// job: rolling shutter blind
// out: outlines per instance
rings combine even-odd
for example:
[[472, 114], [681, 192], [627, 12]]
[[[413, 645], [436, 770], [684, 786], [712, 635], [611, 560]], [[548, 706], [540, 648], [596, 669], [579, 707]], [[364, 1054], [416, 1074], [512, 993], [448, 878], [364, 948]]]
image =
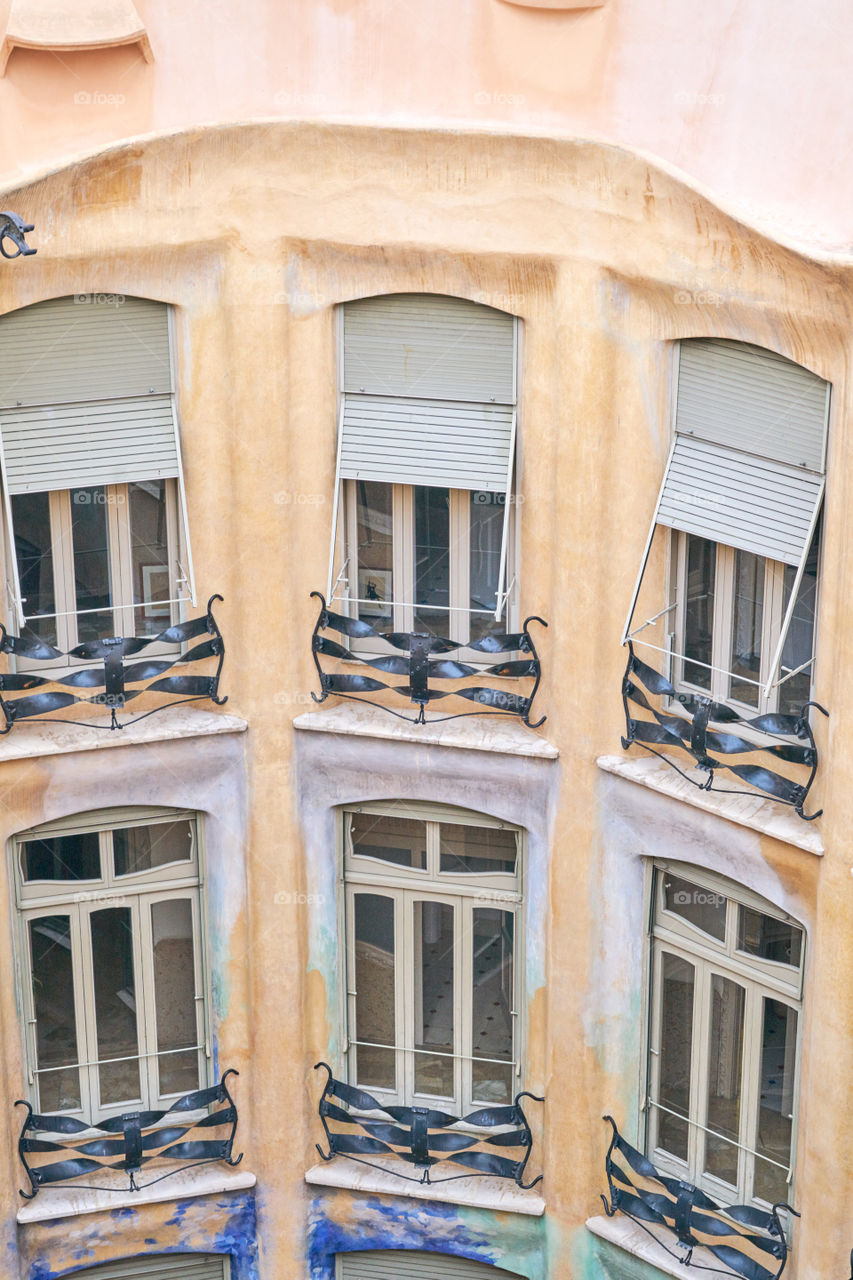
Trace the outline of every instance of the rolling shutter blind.
[[510, 315], [465, 300], [431, 295], [395, 295], [346, 303], [343, 310], [343, 395], [338, 477], [503, 492], [510, 487], [515, 418], [515, 321]]
[[167, 1254], [154, 1257], [129, 1259], [102, 1265], [75, 1273], [75, 1280], [229, 1280], [228, 1260], [220, 1255]]
[[0, 319], [4, 356], [0, 377], [0, 432], [2, 436], [4, 481], [8, 493], [41, 492], [78, 486], [180, 477], [180, 457], [172, 393], [167, 309], [164, 304], [128, 297], [120, 307], [63, 297], [20, 310]]
[[771, 351], [733, 342], [703, 339], [682, 342], [680, 350], [675, 443], [661, 490], [656, 518], [658, 523], [789, 564], [798, 565], [807, 551], [822, 495], [829, 383]]
[[524, 1280], [519, 1275], [483, 1263], [444, 1254], [423, 1251], [385, 1250], [344, 1253], [340, 1255], [340, 1280]]

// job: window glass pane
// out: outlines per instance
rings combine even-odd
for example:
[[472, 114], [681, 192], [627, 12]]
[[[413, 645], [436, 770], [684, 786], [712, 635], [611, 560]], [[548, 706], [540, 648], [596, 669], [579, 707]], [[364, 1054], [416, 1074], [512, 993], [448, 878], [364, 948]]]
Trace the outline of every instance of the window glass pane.
[[136, 1001], [131, 910], [120, 906], [96, 911], [90, 916], [98, 1061], [127, 1057], [131, 1060], [108, 1063], [99, 1067], [100, 1102], [103, 1107], [140, 1098], [139, 1060], [134, 1057], [139, 1051], [137, 1035]]
[[75, 1020], [75, 987], [72, 960], [70, 921], [68, 915], [55, 915], [30, 920], [29, 925], [37, 1062], [38, 1069], [46, 1072], [38, 1076], [38, 1106], [42, 1112], [62, 1111], [81, 1107], [79, 1070], [75, 1067], [64, 1070], [44, 1070], [78, 1063], [79, 1059]]
[[658, 1124], [658, 1146], [685, 1162], [688, 1154], [688, 1126], [686, 1122], [689, 1107], [695, 974], [693, 965], [678, 957], [664, 952], [662, 959], [661, 1026], [659, 1064], [660, 1070]]
[[752, 706], [758, 706], [759, 687], [757, 683], [761, 676], [761, 658], [765, 569], [765, 558], [738, 549], [735, 553], [735, 566], [730, 690], [731, 697]]
[[57, 641], [56, 621], [52, 618], [40, 620], [38, 615], [55, 613], [55, 603], [52, 546], [48, 493], [10, 495], [14, 528], [15, 552], [24, 612], [29, 630], [46, 642], [55, 645]]
[[797, 927], [772, 917], [745, 907], [739, 907], [738, 949], [751, 955], [774, 962], [799, 968], [802, 949], [802, 931]]
[[450, 554], [450, 491], [446, 488], [416, 486], [413, 490], [415, 527], [415, 605], [414, 630], [447, 637], [449, 628]]
[[708, 1069], [707, 1128], [713, 1132], [706, 1135], [705, 1171], [735, 1186], [738, 1181], [738, 1147], [732, 1144], [739, 1142], [745, 991], [741, 986], [715, 973], [711, 980], [711, 1027]]
[[77, 623], [78, 644], [114, 634], [110, 580], [110, 560], [107, 523], [108, 495], [105, 487], [91, 487], [71, 490], [71, 510], [76, 610], [100, 610], [79, 615]]
[[[816, 533], [809, 551], [791, 622], [781, 656], [780, 675], [795, 670], [812, 658], [814, 650], [814, 637], [817, 596], [819, 533]], [[812, 671], [811, 666], [779, 686], [779, 710], [784, 714], [799, 713], [804, 703], [810, 699]], [[787, 610], [796, 574], [795, 566], [784, 565], [783, 570], [783, 592], [782, 613], [783, 619]]]
[[165, 479], [128, 484], [128, 498], [130, 506], [130, 526], [133, 588], [133, 604], [139, 606], [134, 610], [135, 634], [139, 636], [154, 636], [171, 624], [171, 591], [169, 567]]
[[411, 868], [422, 869], [426, 868], [426, 823], [420, 820], [378, 815], [366, 813], [353, 813], [351, 817], [351, 832], [354, 855], [373, 858]]
[[396, 1084], [395, 1055], [393, 1049], [367, 1047], [371, 1045], [392, 1046], [396, 1044], [394, 899], [382, 895], [358, 893], [354, 899], [355, 939], [356, 1039], [359, 1043], [356, 1052], [358, 1085], [395, 1090]]
[[192, 1048], [187, 1053], [175, 1053], [171, 1051], [197, 1045], [195, 973], [192, 906], [188, 897], [151, 904], [151, 911], [157, 1040], [158, 1059], [160, 1095], [191, 1092], [200, 1086], [198, 1051]]
[[712, 653], [716, 555], [716, 543], [689, 534], [687, 541], [687, 588], [686, 593], [684, 651], [685, 658], [695, 660], [684, 662], [684, 680], [703, 689], [710, 689]]
[[[472, 1045], [472, 1083], [474, 1100], [497, 1104], [510, 1103], [512, 1096], [514, 913], [507, 911], [476, 907], [473, 911], [472, 940], [473, 954]], [[499, 1063], [483, 1059], [500, 1059]]]
[[723, 895], [694, 884], [667, 871], [663, 876], [664, 909], [680, 917], [720, 942], [725, 938], [727, 898]]
[[143, 872], [174, 863], [190, 861], [192, 856], [192, 824], [189, 820], [115, 829], [113, 835], [114, 875], [121, 876]]
[[393, 581], [393, 517], [392, 504], [393, 492], [391, 484], [371, 481], [356, 481], [357, 551], [358, 577], [356, 594], [363, 603], [358, 605], [358, 616], [372, 625], [392, 621]]
[[101, 870], [98, 834], [93, 831], [73, 835], [48, 837], [26, 841], [21, 848], [21, 868], [24, 881], [76, 881], [101, 879]]
[[787, 1169], [790, 1163], [794, 1104], [794, 1086], [798, 1016], [795, 1010], [777, 1000], [765, 997], [763, 1004], [760, 1093], [754, 1195], [773, 1204], [788, 1199]]
[[514, 873], [517, 853], [516, 832], [494, 828], [482, 828], [442, 822], [440, 828], [440, 870], [445, 873], [462, 874]]
[[[452, 1055], [454, 1051], [454, 928], [453, 909], [449, 904], [428, 901], [414, 903], [415, 971], [415, 1049], [439, 1049], [443, 1055]], [[441, 1056], [417, 1052], [415, 1057], [415, 1093], [451, 1097], [454, 1092], [454, 1060], [452, 1056]]]
[[478, 490], [470, 493], [469, 507], [470, 531], [470, 568], [469, 572], [470, 608], [474, 610], [491, 610], [491, 613], [475, 612], [470, 615], [470, 640], [477, 640], [488, 634], [507, 631], [505, 615], [500, 622], [495, 622], [494, 611], [496, 606], [506, 494]]

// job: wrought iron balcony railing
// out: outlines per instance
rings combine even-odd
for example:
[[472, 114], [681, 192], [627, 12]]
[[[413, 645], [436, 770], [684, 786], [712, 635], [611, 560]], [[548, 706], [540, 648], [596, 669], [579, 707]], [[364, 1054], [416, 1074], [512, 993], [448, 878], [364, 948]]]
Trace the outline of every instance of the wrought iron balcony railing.
[[[433, 702], [453, 696], [476, 703], [482, 710], [432, 717], [433, 721], [453, 719], [476, 714], [513, 715], [534, 729], [544, 723], [546, 716], [531, 724], [531, 709], [541, 678], [540, 662], [528, 627], [532, 621], [547, 626], [540, 617], [527, 617], [520, 632], [492, 634], [479, 640], [464, 643], [424, 633], [380, 632], [364, 621], [330, 611], [321, 592], [310, 593], [320, 600], [320, 611], [312, 638], [312, 650], [322, 692], [311, 695], [314, 700], [322, 703], [331, 694], [367, 702], [413, 723], [426, 724], [425, 710]], [[405, 685], [386, 684], [372, 676], [350, 672], [327, 672], [321, 665], [320, 656], [339, 659], [384, 673], [407, 677]], [[331, 630], [351, 640], [377, 639], [402, 652], [372, 657], [362, 656], [322, 633]], [[461, 649], [484, 655], [521, 652], [525, 657], [505, 661], [483, 668], [445, 656]], [[532, 686], [526, 694], [488, 686], [461, 683], [476, 676], [532, 680]], [[417, 716], [409, 716], [363, 695], [385, 690], [405, 698], [419, 708]], [[430, 682], [438, 680], [453, 687], [437, 688]]]
[[[479, 1175], [510, 1179], [526, 1191], [542, 1181], [542, 1174], [525, 1184], [524, 1175], [532, 1151], [532, 1134], [520, 1100], [526, 1097], [541, 1103], [544, 1099], [526, 1091], [518, 1094], [512, 1105], [481, 1108], [462, 1117], [424, 1107], [387, 1105], [362, 1090], [335, 1079], [329, 1065], [321, 1061], [314, 1069], [324, 1068], [329, 1073], [318, 1107], [329, 1150], [326, 1154], [317, 1143], [317, 1151], [325, 1162], [339, 1156], [394, 1174], [405, 1181], [433, 1184]], [[420, 1177], [409, 1177], [389, 1163], [379, 1165], [367, 1157], [394, 1156], [422, 1171]], [[468, 1172], [432, 1177], [434, 1167], [449, 1163], [465, 1167]], [[497, 1148], [524, 1152], [519, 1160], [498, 1153]], [[351, 1127], [346, 1131], [332, 1131], [330, 1122]], [[351, 1133], [352, 1126], [359, 1127], [364, 1133]]]
[[[638, 658], [628, 642], [629, 656], [622, 687], [627, 732], [621, 743], [625, 749], [636, 743], [668, 764], [701, 790], [739, 794], [760, 794], [793, 808], [806, 822], [816, 819], [822, 811], [806, 815], [804, 808], [818, 768], [818, 752], [808, 713], [813, 706], [825, 716], [829, 713], [816, 702], [805, 702], [799, 715], [771, 713], [745, 718], [728, 706], [703, 695], [680, 693], [666, 678]], [[754, 761], [769, 757], [799, 766], [807, 775], [802, 783]], [[665, 753], [674, 750], [692, 758], [693, 766], [707, 775], [705, 781], [698, 781], [682, 771]], [[723, 770], [748, 785], [753, 790], [715, 785], [715, 774]], [[650, 699], [671, 700], [679, 710], [663, 712]], [[750, 740], [730, 731], [732, 726], [740, 725], [757, 735]], [[653, 719], [638, 718], [637, 707], [648, 713]], [[730, 762], [718, 756], [737, 756], [737, 762]]]
[[[799, 1216], [788, 1204], [775, 1204], [769, 1212], [749, 1205], [721, 1206], [692, 1184], [659, 1172], [651, 1162], [622, 1137], [612, 1117], [608, 1115], [603, 1118], [612, 1126], [612, 1134], [606, 1158], [606, 1169], [610, 1198], [601, 1197], [608, 1217], [620, 1211], [651, 1235], [654, 1240], [682, 1265], [719, 1274], [734, 1274], [748, 1280], [779, 1280], [787, 1261], [789, 1250], [780, 1216], [780, 1210]], [[726, 1271], [696, 1256], [694, 1251], [700, 1248], [725, 1265]], [[664, 1244], [660, 1234], [672, 1234], [677, 1240], [682, 1252], [676, 1252]], [[664, 1228], [662, 1233], [651, 1231], [650, 1226]]]
[[[138, 1191], [190, 1167], [219, 1160], [235, 1167], [243, 1157], [231, 1157], [238, 1119], [236, 1106], [225, 1084], [229, 1076], [240, 1074], [229, 1068], [216, 1086], [181, 1096], [167, 1110], [132, 1112], [88, 1123], [63, 1114], [36, 1114], [29, 1102], [19, 1100], [15, 1105], [27, 1107], [27, 1115], [17, 1144], [32, 1190], [19, 1192], [26, 1199], [32, 1199], [42, 1188], [115, 1169], [127, 1175], [127, 1183], [95, 1186], [77, 1181], [76, 1187], [114, 1192]], [[152, 1178], [138, 1182], [137, 1175], [147, 1165]], [[214, 1130], [221, 1130], [221, 1137], [210, 1136]]]
[[[172, 694], [171, 700], [134, 718], [141, 719], [178, 703], [208, 699], [221, 706], [228, 698], [219, 696], [219, 684], [225, 653], [225, 643], [211, 609], [214, 602], [223, 598], [216, 594], [209, 599], [205, 615], [170, 627], [153, 637], [111, 637], [81, 644], [66, 653], [32, 635], [13, 636], [0, 623], [0, 652], [31, 662], [49, 663], [61, 669], [54, 674], [37, 675], [34, 671], [0, 674], [0, 709], [5, 720], [0, 736], [7, 733], [22, 719], [62, 721], [55, 713], [80, 703], [110, 710], [110, 724], [87, 724], [83, 719], [66, 722], [94, 728], [121, 729], [133, 721], [119, 721], [118, 714], [128, 702], [144, 694]], [[129, 663], [125, 660], [157, 645], [181, 646], [201, 636], [209, 637], [178, 657], [155, 657]], [[213, 658], [218, 661], [213, 676], [194, 674], [165, 674], [175, 667]], [[72, 660], [98, 660], [98, 666], [73, 667]], [[62, 688], [32, 694], [28, 691], [52, 685]], [[69, 689], [98, 690], [87, 695], [65, 692]]]

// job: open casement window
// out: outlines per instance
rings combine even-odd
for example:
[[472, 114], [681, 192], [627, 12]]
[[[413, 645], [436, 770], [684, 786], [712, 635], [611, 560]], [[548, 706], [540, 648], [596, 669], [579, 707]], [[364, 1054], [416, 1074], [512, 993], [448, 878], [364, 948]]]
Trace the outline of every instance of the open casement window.
[[716, 878], [680, 865], [660, 865], [654, 870], [651, 983], [651, 1015], [647, 1107], [647, 1153], [657, 1167], [687, 1180], [723, 1203], [791, 1203], [805, 937], [801, 926], [758, 897]]
[[344, 813], [345, 930], [347, 961], [347, 1037], [350, 1080], [382, 1099], [408, 1105], [441, 1103], [444, 1110], [510, 1103], [522, 1086], [518, 1017], [521, 975], [522, 832], [468, 811], [392, 803], [360, 807]]
[[86, 815], [42, 826], [15, 838], [13, 852], [18, 913], [28, 1071], [34, 1106], [42, 1113], [65, 1112], [88, 1120], [133, 1109], [161, 1109], [177, 1096], [208, 1085], [205, 983], [201, 917], [198, 833], [195, 815], [167, 810], [134, 810]]
[[[681, 688], [707, 693], [715, 700], [759, 712], [799, 710], [811, 690], [819, 564], [819, 526], [824, 487], [830, 384], [793, 362], [761, 348], [718, 339], [700, 339], [680, 343], [675, 414], [675, 436], [622, 639], [664, 654], [665, 674]], [[670, 562], [672, 567], [669, 602], [650, 610], [650, 617], [635, 627], [635, 614], [657, 529], [671, 532]]]
[[6, 529], [7, 590], [14, 622], [64, 650], [104, 634], [152, 636], [177, 621], [181, 603], [195, 600], [172, 369], [169, 307], [137, 297], [98, 302], [99, 294], [50, 300], [0, 317], [5, 356], [0, 373], [0, 453]]
[[513, 549], [512, 492], [516, 437], [517, 321], [510, 315], [462, 299], [431, 295], [396, 295], [349, 302], [341, 308], [341, 410], [328, 598], [377, 628], [438, 634], [464, 642], [509, 628], [516, 597]]

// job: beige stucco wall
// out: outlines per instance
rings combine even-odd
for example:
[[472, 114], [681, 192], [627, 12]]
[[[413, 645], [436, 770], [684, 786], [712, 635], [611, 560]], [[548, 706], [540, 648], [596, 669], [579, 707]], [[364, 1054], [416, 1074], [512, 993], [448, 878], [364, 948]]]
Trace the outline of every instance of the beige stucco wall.
[[[595, 1275], [582, 1228], [603, 1187], [604, 1110], [632, 1124], [639, 1086], [640, 855], [652, 853], [699, 862], [749, 884], [802, 919], [811, 935], [796, 1195], [801, 1214], [791, 1275], [800, 1280], [843, 1274], [853, 1183], [845, 1153], [853, 1134], [847, 1099], [853, 1029], [850, 965], [851, 692], [844, 678], [848, 660], [851, 482], [847, 372], [851, 307], [849, 270], [796, 255], [728, 217], [690, 187], [625, 151], [596, 144], [420, 130], [280, 123], [205, 130], [118, 148], [8, 194], [5, 205], [26, 211], [39, 228], [39, 255], [0, 272], [0, 312], [71, 292], [134, 294], [168, 300], [176, 310], [182, 441], [199, 597], [220, 591], [230, 711], [249, 721], [245, 915], [232, 925], [217, 961], [237, 993], [229, 1052], [251, 1071], [240, 1087], [247, 1164], [257, 1174], [262, 1280], [304, 1277], [309, 1193], [302, 1180], [317, 1138], [314, 1062], [335, 1048], [335, 1012], [316, 946], [318, 923], [309, 903], [284, 906], [274, 898], [317, 888], [305, 856], [317, 802], [295, 786], [293, 717], [303, 712], [315, 678], [308, 643], [316, 612], [308, 592], [325, 584], [335, 457], [334, 306], [349, 297], [404, 290], [457, 294], [514, 310], [523, 320], [521, 612], [545, 616], [541, 734], [561, 751], [548, 773], [554, 827], [540, 866], [547, 889], [541, 988], [530, 1016], [534, 1086], [548, 1093], [544, 1137], [548, 1247], [519, 1242], [515, 1258], [533, 1258], [529, 1274], [558, 1280]], [[761, 343], [805, 364], [834, 384], [816, 694], [833, 715], [817, 727], [823, 762], [815, 800], [823, 806], [824, 859], [604, 776], [594, 761], [620, 749], [623, 653], [618, 644], [668, 446], [670, 343], [702, 333]], [[2, 761], [0, 787], [15, 798], [3, 835], [47, 817], [44, 794], [79, 787], [81, 810], [118, 770], [125, 802], [148, 802], [151, 777], [132, 763], [129, 749], [90, 754], [76, 776], [51, 758], [26, 767]], [[4, 1242], [14, 1253], [16, 1192], [10, 1100], [25, 1091], [14, 1029], [11, 941], [3, 935], [0, 969], [8, 1090], [0, 1116]], [[396, 751], [406, 777], [452, 776], [442, 752], [367, 740], [357, 751], [366, 793]], [[99, 1258], [133, 1251], [152, 1226], [144, 1217], [120, 1234], [106, 1220], [86, 1227]], [[20, 1276], [37, 1256], [57, 1272], [70, 1255], [23, 1228]], [[207, 741], [180, 756], [189, 791], [197, 794], [212, 765]], [[339, 1193], [333, 1216], [354, 1221], [367, 1212], [358, 1195]]]

